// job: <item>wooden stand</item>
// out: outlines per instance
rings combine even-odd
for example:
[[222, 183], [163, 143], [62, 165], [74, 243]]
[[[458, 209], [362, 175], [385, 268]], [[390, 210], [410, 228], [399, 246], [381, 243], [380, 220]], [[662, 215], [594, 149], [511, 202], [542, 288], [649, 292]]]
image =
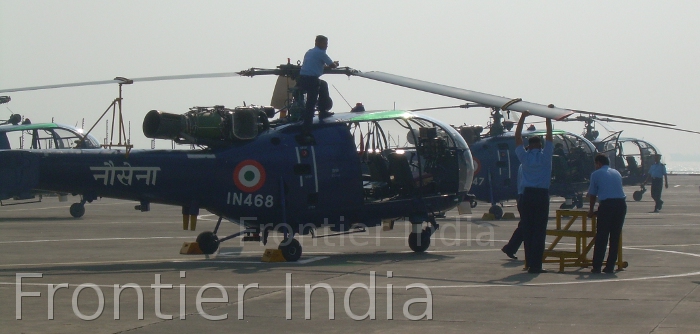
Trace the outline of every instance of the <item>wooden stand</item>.
[[[559, 272], [563, 272], [565, 267], [577, 267], [584, 268], [592, 264], [592, 259], [588, 259], [588, 254], [593, 248], [595, 241], [597, 221], [595, 216], [591, 218], [590, 227], [588, 221], [587, 211], [573, 210], [556, 210], [556, 229], [547, 229], [546, 235], [555, 237], [551, 244], [544, 252], [543, 259], [543, 263], [559, 263]], [[575, 251], [554, 250], [563, 237], [575, 238]], [[617, 264], [619, 270], [627, 267], [627, 263], [622, 260], [622, 236], [620, 236]], [[580, 230], [571, 229], [572, 225], [580, 218], [581, 222], [581, 226]], [[564, 227], [562, 227], [562, 217], [571, 217]]]

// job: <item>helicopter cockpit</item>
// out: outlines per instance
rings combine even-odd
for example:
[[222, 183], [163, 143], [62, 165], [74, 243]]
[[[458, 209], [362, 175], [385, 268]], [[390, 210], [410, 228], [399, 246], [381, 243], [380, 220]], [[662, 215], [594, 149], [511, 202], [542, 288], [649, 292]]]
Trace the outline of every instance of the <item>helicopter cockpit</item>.
[[449, 126], [431, 118], [404, 111], [393, 110], [384, 112], [367, 112], [336, 116], [337, 121], [347, 123], [354, 140], [361, 163], [365, 201], [381, 201], [430, 194], [467, 192], [471, 185], [474, 171], [473, 162], [468, 146], [456, 130]]
[[653, 163], [654, 165], [654, 155], [660, 154], [660, 151], [652, 144], [643, 140], [632, 138], [622, 137], [618, 139], [619, 142], [616, 159], [623, 163], [615, 167], [624, 177], [628, 176], [636, 179], [640, 179], [644, 177]]
[[78, 129], [65, 125], [53, 123], [38, 123], [34, 124], [28, 123], [29, 124], [7, 125], [0, 126], [0, 149], [68, 149], [72, 148], [87, 149], [93, 149], [100, 148], [99, 142], [91, 135], [84, 135], [82, 129]]

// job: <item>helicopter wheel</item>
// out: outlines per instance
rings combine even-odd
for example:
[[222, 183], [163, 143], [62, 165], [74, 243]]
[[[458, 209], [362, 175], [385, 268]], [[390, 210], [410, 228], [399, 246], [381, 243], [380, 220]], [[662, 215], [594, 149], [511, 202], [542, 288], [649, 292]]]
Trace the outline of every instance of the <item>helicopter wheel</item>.
[[572, 204], [569, 204], [563, 203], [560, 205], [560, 209], [566, 209], [564, 210], [572, 209], [574, 206], [573, 202]]
[[575, 198], [575, 205], [577, 209], [581, 209], [582, 208], [584, 203], [583, 202], [583, 196], [579, 194]]
[[291, 238], [285, 238], [279, 246], [278, 249], [282, 251], [282, 254], [286, 261], [291, 262], [296, 262], [301, 257], [302, 251], [302, 247], [298, 240]]
[[[408, 237], [408, 241], [410, 249], [414, 251], [419, 253], [424, 252], [429, 248], [430, 244], [430, 239], [432, 231], [429, 227], [425, 227], [420, 234], [411, 232]], [[420, 237], [420, 242], [419, 240]]]
[[503, 214], [503, 210], [500, 206], [496, 205], [492, 205], [489, 209], [489, 213], [494, 215], [495, 219], [499, 220], [502, 218]]
[[71, 215], [75, 218], [79, 218], [83, 216], [85, 212], [85, 208], [83, 204], [79, 203], [73, 203], [70, 207], [69, 211]]
[[636, 201], [641, 201], [641, 200], [643, 196], [643, 192], [638, 190], [639, 191], [634, 191], [633, 195], [633, 199]]
[[201, 232], [197, 237], [196, 241], [201, 251], [205, 254], [212, 254], [218, 249], [219, 245], [218, 237], [214, 233], [209, 231]]
[[477, 205], [478, 204], [476, 200], [474, 200], [470, 202], [470, 206], [471, 208], [475, 208]]

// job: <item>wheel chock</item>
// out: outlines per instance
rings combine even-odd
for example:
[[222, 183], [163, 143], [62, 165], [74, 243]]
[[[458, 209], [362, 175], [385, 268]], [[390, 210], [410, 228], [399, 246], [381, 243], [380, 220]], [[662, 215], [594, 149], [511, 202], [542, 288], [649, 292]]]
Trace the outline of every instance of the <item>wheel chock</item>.
[[503, 214], [502, 219], [516, 219], [515, 214], [511, 212], [508, 212]]
[[388, 231], [393, 230], [394, 226], [394, 220], [389, 219], [387, 220], [383, 220], [382, 223], [382, 230], [384, 231]]
[[263, 262], [286, 262], [286, 260], [283, 255], [281, 250], [277, 249], [266, 249], [261, 260]]
[[484, 213], [482, 217], [482, 220], [494, 220], [496, 219], [494, 214], [490, 213]]
[[197, 242], [184, 242], [182, 248], [181, 246], [180, 254], [186, 255], [203, 254], [203, 253], [199, 247]]

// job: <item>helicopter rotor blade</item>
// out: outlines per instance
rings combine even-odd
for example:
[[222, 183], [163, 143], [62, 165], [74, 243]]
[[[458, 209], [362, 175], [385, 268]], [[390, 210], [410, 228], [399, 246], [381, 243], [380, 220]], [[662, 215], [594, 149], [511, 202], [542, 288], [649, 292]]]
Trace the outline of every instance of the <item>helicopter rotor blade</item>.
[[476, 103], [466, 103], [466, 104], [450, 106], [435, 107], [421, 108], [408, 110], [413, 112], [416, 111], [422, 111], [437, 110], [446, 109], [461, 108], [482, 107], [486, 107], [487, 109], [487, 106]]
[[669, 126], [658, 125], [642, 123], [629, 121], [612, 121], [614, 122], [630, 124], [646, 126], [657, 128], [661, 128], [665, 129], [674, 130], [678, 131], [691, 133], [700, 134], [700, 132], [696, 131], [688, 130], [683, 129]]
[[410, 78], [377, 71], [363, 72], [355, 70], [351, 74], [369, 79], [427, 92], [473, 102], [488, 106], [502, 109], [522, 112], [527, 111], [534, 115], [559, 120], [566, 118], [574, 112], [566, 109], [557, 108], [552, 105], [548, 106], [524, 101], [520, 99], [514, 99], [482, 93]]
[[241, 74], [234, 72], [224, 72], [220, 73], [195, 74], [183, 75], [179, 75], [159, 76], [135, 78], [130, 79], [119, 77], [111, 80], [93, 81], [82, 82], [62, 84], [27, 87], [6, 89], [0, 90], [0, 93], [9, 92], [16, 92], [37, 90], [72, 87], [88, 86], [119, 83], [128, 84], [135, 82], [141, 82], [156, 81], [185, 79], [206, 78], [231, 77], [241, 76]]
[[677, 126], [674, 124], [660, 122], [630, 117], [608, 114], [586, 111], [582, 110], [578, 110], [570, 109], [574, 112], [577, 113], [593, 115], [598, 116], [611, 117], [620, 119], [625, 120], [635, 121], [648, 123], [667, 126]]

